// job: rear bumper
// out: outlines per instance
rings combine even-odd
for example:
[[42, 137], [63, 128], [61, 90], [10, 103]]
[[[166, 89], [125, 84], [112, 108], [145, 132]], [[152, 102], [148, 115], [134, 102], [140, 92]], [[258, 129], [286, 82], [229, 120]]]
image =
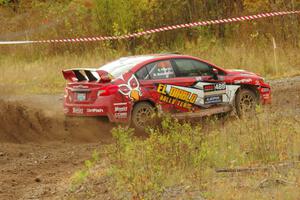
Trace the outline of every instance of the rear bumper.
[[101, 106], [88, 105], [74, 104], [64, 104], [64, 114], [70, 116], [106, 116], [107, 114], [107, 107]]
[[130, 102], [121, 102], [117, 101], [111, 96], [105, 96], [107, 97], [102, 97], [98, 98], [95, 102], [89, 104], [85, 103], [80, 104], [78, 103], [68, 103], [65, 98], [64, 103], [64, 114], [68, 116], [85, 116], [89, 117], [94, 116], [103, 116], [108, 117], [108, 119], [112, 122], [122, 122], [127, 123], [130, 121], [131, 113], [131, 106]]

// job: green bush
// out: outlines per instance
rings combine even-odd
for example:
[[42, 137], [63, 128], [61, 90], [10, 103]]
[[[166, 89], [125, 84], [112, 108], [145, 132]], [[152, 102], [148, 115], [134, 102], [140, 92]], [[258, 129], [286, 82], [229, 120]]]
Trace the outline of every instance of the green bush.
[[115, 191], [119, 198], [156, 199], [160, 198], [167, 188], [173, 187], [177, 185], [187, 185], [191, 184], [198, 187], [204, 187], [212, 176], [212, 170], [217, 168], [246, 167], [254, 165], [264, 165], [270, 163], [290, 160], [294, 159], [295, 152], [300, 152], [300, 148], [296, 147], [300, 144], [299, 129], [299, 125], [291, 123], [294, 120], [290, 118], [282, 118], [282, 116], [273, 114], [267, 114], [262, 112], [253, 118], [230, 120], [223, 129], [218, 122], [211, 119], [201, 123], [212, 128], [208, 132], [204, 132], [199, 125], [192, 125], [189, 123], [183, 123], [169, 117], [164, 118], [159, 129], [150, 128], [148, 131], [149, 137], [145, 139], [139, 139], [134, 136], [134, 130], [129, 128], [114, 128], [112, 132], [115, 142], [112, 155], [110, 156], [111, 164], [110, 174], [116, 183]]
[[203, 141], [200, 127], [192, 127], [189, 123], [181, 124], [175, 120], [167, 117], [162, 123], [162, 131], [151, 129], [149, 131], [149, 138], [142, 140], [134, 138], [133, 133], [133, 129], [121, 128], [116, 128], [111, 131], [116, 141], [115, 146], [115, 152], [113, 155], [113, 166], [111, 170], [112, 175], [117, 181], [119, 192], [123, 193], [128, 190], [133, 197], [140, 198], [152, 199], [156, 196], [159, 196], [168, 186], [172, 186], [175, 182], [179, 184], [187, 179], [194, 176], [200, 177], [202, 171], [207, 157], [207, 146]]

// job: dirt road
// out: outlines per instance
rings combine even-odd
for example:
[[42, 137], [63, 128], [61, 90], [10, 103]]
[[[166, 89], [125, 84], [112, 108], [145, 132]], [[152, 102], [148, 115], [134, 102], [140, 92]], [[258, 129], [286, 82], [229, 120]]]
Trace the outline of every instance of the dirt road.
[[1, 96], [0, 105], [0, 199], [60, 199], [64, 198], [64, 192], [68, 190], [69, 186], [68, 181], [72, 174], [78, 169], [82, 168], [84, 161], [90, 158], [94, 149], [100, 149], [105, 144], [111, 142], [110, 130], [112, 126], [107, 121], [95, 118], [65, 118], [62, 112], [62, 95], [32, 95], [28, 96]]
[[[111, 141], [110, 130], [112, 126], [106, 121], [94, 118], [65, 118], [62, 112], [62, 95], [27, 95], [23, 96], [0, 96], [0, 103], [0, 199], [64, 199], [64, 196], [69, 187], [68, 182], [70, 177], [74, 172], [82, 167], [84, 160], [89, 159], [94, 149], [101, 149], [103, 146]], [[300, 115], [300, 77], [295, 77], [271, 81], [273, 92], [273, 103], [269, 108], [269, 112], [284, 112], [288, 115]]]

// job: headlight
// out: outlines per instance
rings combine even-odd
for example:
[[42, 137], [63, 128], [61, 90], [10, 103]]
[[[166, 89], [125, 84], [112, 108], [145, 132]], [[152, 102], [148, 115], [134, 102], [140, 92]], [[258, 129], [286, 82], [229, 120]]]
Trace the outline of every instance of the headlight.
[[270, 90], [270, 88], [263, 88], [260, 90], [264, 93], [271, 91]]

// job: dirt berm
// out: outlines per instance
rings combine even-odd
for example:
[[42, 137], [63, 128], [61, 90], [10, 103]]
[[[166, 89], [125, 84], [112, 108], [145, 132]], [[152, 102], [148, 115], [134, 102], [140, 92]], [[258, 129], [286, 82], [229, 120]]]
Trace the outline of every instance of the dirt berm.
[[[45, 102], [43, 104], [35, 103], [33, 99], [39, 97], [35, 95], [31, 98], [27, 97], [22, 100], [10, 97], [9, 100], [0, 100], [0, 142], [25, 143], [30, 142], [39, 143], [55, 141], [76, 142], [107, 142], [110, 138], [110, 130], [112, 126], [103, 119], [95, 118], [85, 118], [65, 117], [62, 112], [62, 107], [60, 111], [56, 108], [59, 106], [49, 104]], [[61, 102], [55, 101], [53, 103], [61, 104]]]

